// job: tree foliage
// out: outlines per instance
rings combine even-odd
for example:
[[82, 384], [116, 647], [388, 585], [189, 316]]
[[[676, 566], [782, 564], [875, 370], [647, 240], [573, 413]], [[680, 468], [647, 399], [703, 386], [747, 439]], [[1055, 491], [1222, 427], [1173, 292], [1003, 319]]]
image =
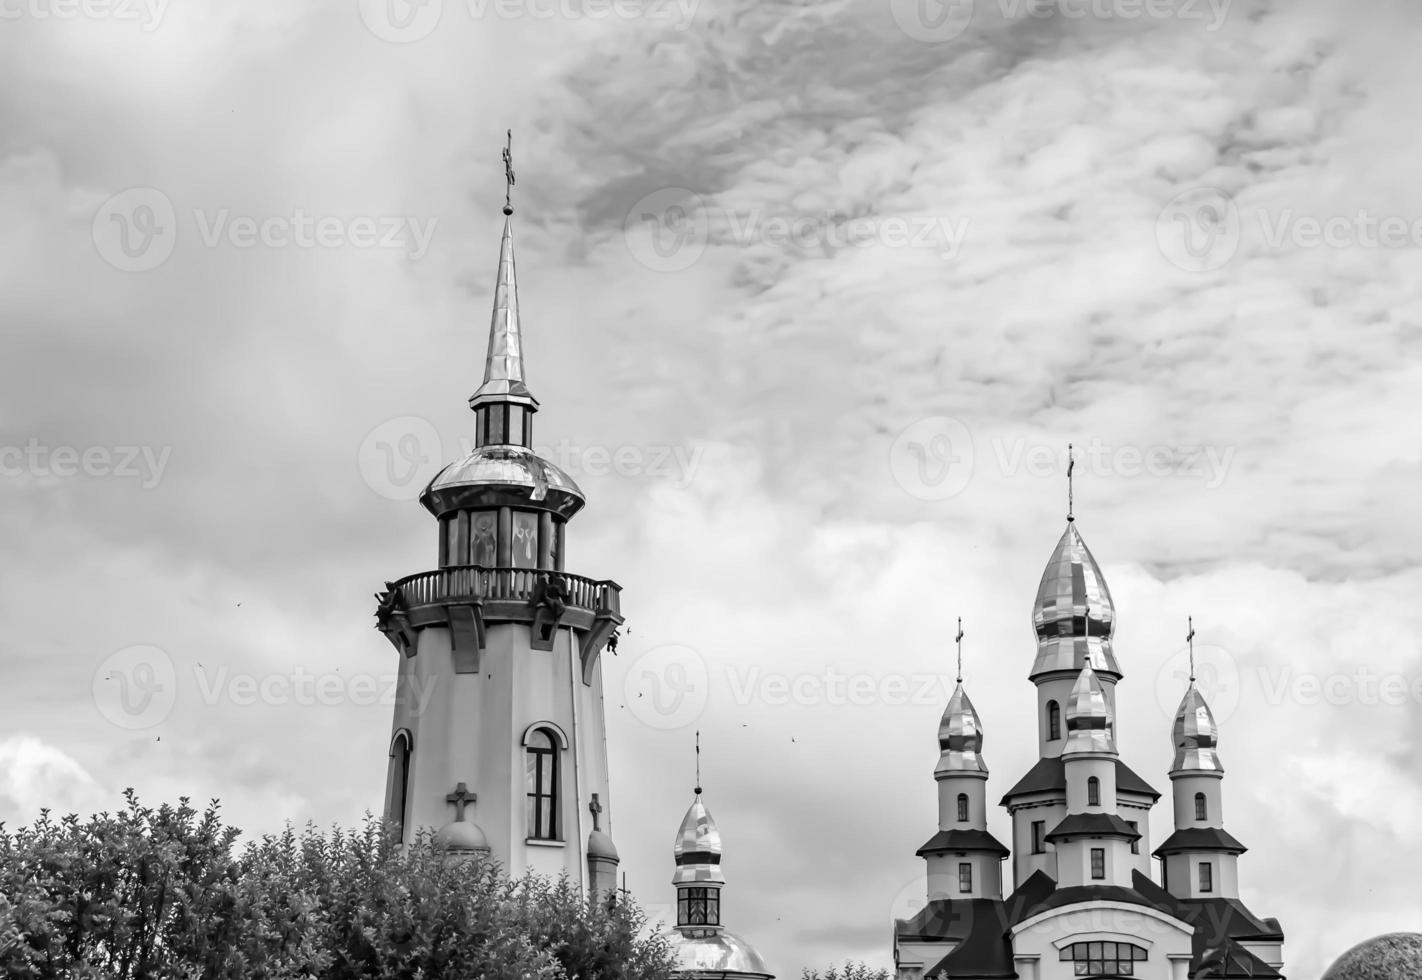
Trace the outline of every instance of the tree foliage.
[[81, 980], [455, 980], [665, 980], [673, 964], [665, 940], [640, 937], [646, 916], [629, 900], [591, 901], [566, 876], [552, 880], [531, 874], [511, 880], [492, 862], [454, 862], [423, 837], [405, 848], [373, 817], [357, 830], [287, 830], [235, 849], [239, 831], [222, 825], [216, 800], [200, 814], [184, 799], [176, 806], [142, 807], [130, 791], [120, 813], [52, 820], [47, 811], [35, 824], [11, 833], [0, 824], [0, 976], [22, 980], [63, 976]]
[[872, 968], [862, 962], [847, 961], [842, 967], [829, 966], [825, 971], [802, 969], [801, 980], [890, 980], [890, 972], [882, 968]]

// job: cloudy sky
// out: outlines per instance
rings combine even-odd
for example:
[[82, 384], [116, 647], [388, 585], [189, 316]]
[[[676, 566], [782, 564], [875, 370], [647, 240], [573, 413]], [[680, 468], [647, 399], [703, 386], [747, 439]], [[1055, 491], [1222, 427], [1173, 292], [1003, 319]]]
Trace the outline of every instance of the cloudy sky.
[[[1418, 925], [1422, 901], [1404, 868], [1422, 863], [1422, 677], [1418, 499], [1422, 215], [1416, 111], [1422, 14], [1409, 0], [975, 0], [608, 0], [338, 0], [237, 5], [0, 0], [0, 622], [0, 819], [112, 806], [127, 785], [148, 801], [215, 797], [250, 835], [294, 822], [353, 823], [382, 799], [395, 655], [370, 618], [381, 583], [435, 565], [433, 521], [411, 498], [469, 437], [501, 221], [503, 131], [514, 128], [519, 271], [539, 445], [579, 480], [591, 503], [571, 529], [569, 569], [622, 582], [630, 633], [605, 665], [616, 835], [631, 889], [648, 905], [670, 900], [671, 836], [690, 797], [693, 731], [703, 731], [706, 796], [727, 841], [725, 914], [783, 977], [849, 957], [889, 965], [890, 920], [923, 899], [919, 846], [935, 831], [936, 724], [952, 684], [952, 620], [964, 616], [967, 683], [984, 720], [995, 800], [1034, 759], [1031, 598], [1065, 514], [1066, 443], [1077, 444], [1076, 514], [1118, 601], [1122, 755], [1165, 792], [1170, 720], [1183, 686], [1185, 616], [1194, 615], [1204, 679], [1222, 726], [1227, 828], [1252, 848], [1240, 866], [1245, 901], [1285, 925], [1288, 974], [1308, 978], [1359, 938]], [[113, 676], [142, 661], [172, 664], [172, 698], [143, 729], [114, 709]], [[1155, 811], [1156, 844], [1170, 824], [1168, 797]]]

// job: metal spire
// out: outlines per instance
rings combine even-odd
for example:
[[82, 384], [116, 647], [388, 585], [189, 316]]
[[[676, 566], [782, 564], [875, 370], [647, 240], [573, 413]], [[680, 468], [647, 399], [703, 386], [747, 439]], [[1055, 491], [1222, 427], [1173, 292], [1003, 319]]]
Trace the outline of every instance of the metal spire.
[[503, 150], [506, 184], [505, 223], [502, 235], [483, 383], [470, 399], [471, 408], [477, 410], [486, 405], [519, 405], [535, 412], [538, 404], [525, 383], [520, 316], [513, 248], [511, 191], [514, 184], [511, 151], [511, 129], [508, 143]]
[[698, 796], [702, 793], [701, 778], [700, 753], [700, 734], [698, 729], [695, 734], [695, 759], [696, 779], [694, 792]]
[[1195, 664], [1193, 646], [1193, 640], [1195, 636], [1195, 631], [1193, 627], [1193, 617], [1189, 616], [1187, 619], [1188, 626], [1187, 641], [1189, 648], [1189, 679], [1192, 684], [1196, 681], [1196, 677]]
[[1074, 522], [1074, 504], [1073, 481], [1074, 461], [1073, 444], [1069, 443], [1068, 449], [1069, 460], [1067, 469], [1068, 489], [1068, 513], [1067, 518], [1068, 522]]
[[957, 618], [957, 632], [955, 640], [957, 647], [957, 683], [961, 684], [962, 680], [962, 642], [964, 634], [961, 617]]

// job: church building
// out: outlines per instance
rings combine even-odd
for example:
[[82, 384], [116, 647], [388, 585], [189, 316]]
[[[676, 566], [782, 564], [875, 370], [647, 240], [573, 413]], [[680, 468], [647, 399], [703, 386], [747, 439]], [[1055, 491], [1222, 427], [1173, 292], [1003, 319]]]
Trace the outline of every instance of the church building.
[[[1124, 676], [1111, 644], [1116, 612], [1106, 582], [1071, 516], [1043, 574], [1032, 614], [1037, 650], [1029, 678], [1035, 686], [1039, 759], [999, 801], [1011, 818], [1011, 849], [988, 833], [983, 725], [959, 678], [939, 728], [938, 830], [917, 852], [927, 863], [927, 903], [916, 916], [894, 922], [894, 957], [899, 980], [1062, 980], [1073, 977], [1138, 977], [1153, 980], [1281, 977], [1283, 934], [1276, 919], [1258, 919], [1239, 899], [1238, 858], [1246, 849], [1223, 828], [1221, 767], [1214, 718], [1191, 676], [1173, 723], [1173, 831], [1154, 852], [1163, 870], [1159, 884], [1150, 875], [1150, 813], [1161, 795], [1119, 758], [1116, 739], [1116, 687]], [[1011, 856], [1011, 894], [1005, 890], [1003, 863]]]

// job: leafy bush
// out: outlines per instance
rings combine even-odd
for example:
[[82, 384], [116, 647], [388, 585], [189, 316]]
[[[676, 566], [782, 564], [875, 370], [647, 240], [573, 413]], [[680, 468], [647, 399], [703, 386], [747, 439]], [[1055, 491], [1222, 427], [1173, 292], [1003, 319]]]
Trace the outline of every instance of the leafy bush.
[[665, 980], [673, 965], [665, 940], [638, 937], [646, 916], [627, 899], [592, 902], [566, 877], [552, 880], [531, 874], [510, 880], [494, 862], [452, 862], [424, 837], [402, 849], [386, 828], [369, 816], [360, 830], [286, 831], [234, 850], [239, 831], [222, 825], [216, 800], [201, 815], [184, 799], [175, 807], [144, 808], [130, 791], [125, 810], [81, 821], [73, 815], [54, 821], [46, 811], [35, 824], [12, 833], [0, 825], [0, 975], [20, 980], [65, 976], [79, 980], [365, 980]]
[[888, 970], [881, 968], [872, 968], [861, 962], [857, 963], [847, 961], [842, 968], [830, 967], [822, 972], [817, 970], [803, 969], [800, 980], [890, 980], [890, 974]]

